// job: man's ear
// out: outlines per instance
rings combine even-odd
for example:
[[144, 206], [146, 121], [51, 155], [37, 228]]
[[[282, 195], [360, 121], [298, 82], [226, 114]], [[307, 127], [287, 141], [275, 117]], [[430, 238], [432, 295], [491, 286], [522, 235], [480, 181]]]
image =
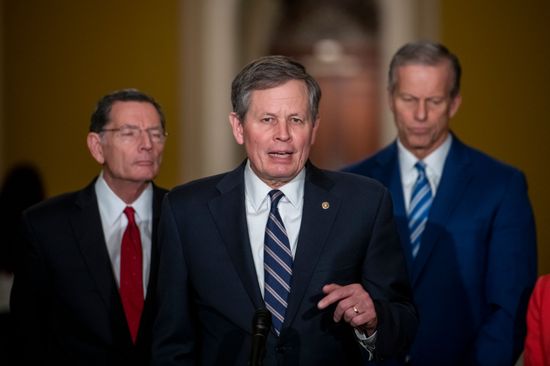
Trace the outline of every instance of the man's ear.
[[449, 113], [449, 118], [451, 118], [455, 115], [459, 108], [461, 104], [462, 98], [460, 94], [459, 94], [452, 99], [450, 108]]
[[89, 132], [87, 136], [87, 145], [90, 152], [92, 156], [99, 164], [103, 165], [104, 161], [105, 161], [103, 151], [103, 147], [101, 143], [101, 136], [97, 133], [93, 132]]
[[314, 122], [313, 127], [311, 139], [310, 144], [312, 145], [315, 143], [316, 139], [317, 130], [318, 130], [321, 120], [322, 119], [318, 116], [317, 116]]
[[386, 94], [387, 101], [389, 108], [392, 113], [395, 113], [394, 108], [394, 102], [393, 93], [389, 91]]
[[229, 121], [232, 129], [233, 135], [236, 141], [241, 146], [244, 142], [244, 135], [242, 123], [241, 121], [235, 112], [231, 112], [229, 115]]

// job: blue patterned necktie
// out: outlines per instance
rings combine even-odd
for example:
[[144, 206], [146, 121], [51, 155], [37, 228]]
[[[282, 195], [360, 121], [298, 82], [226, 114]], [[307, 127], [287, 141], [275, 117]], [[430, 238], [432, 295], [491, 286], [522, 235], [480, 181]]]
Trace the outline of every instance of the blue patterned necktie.
[[425, 166], [426, 168], [425, 162], [419, 161], [414, 165], [418, 172], [418, 177], [413, 188], [411, 198], [408, 217], [409, 221], [409, 228], [412, 254], [413, 258], [416, 256], [420, 247], [421, 237], [427, 222], [430, 208], [432, 203], [433, 197], [432, 191], [426, 175]]
[[265, 283], [264, 292], [264, 299], [267, 309], [272, 313], [272, 321], [273, 327], [277, 335], [280, 334], [286, 311], [288, 298], [290, 291], [290, 284], [292, 273], [292, 256], [288, 237], [277, 207], [280, 200], [284, 195], [280, 190], [273, 190], [268, 193], [271, 199], [271, 208], [267, 222], [265, 235], [264, 258], [264, 279]]

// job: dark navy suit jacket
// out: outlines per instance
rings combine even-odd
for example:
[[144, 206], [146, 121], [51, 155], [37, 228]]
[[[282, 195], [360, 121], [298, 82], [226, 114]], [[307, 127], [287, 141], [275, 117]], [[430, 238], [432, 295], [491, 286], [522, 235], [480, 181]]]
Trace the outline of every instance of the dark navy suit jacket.
[[527, 301], [536, 277], [536, 243], [535, 226], [524, 175], [519, 171], [465, 145], [454, 137], [430, 212], [428, 221], [416, 259], [412, 259], [398, 159], [398, 150], [395, 142], [373, 156], [344, 170], [377, 179], [391, 190], [395, 213], [411, 279], [415, 301], [419, 314], [418, 332], [409, 354], [411, 365], [513, 365], [521, 351], [525, 332], [525, 312]]
[[105, 241], [94, 186], [95, 181], [82, 190], [52, 198], [31, 208], [23, 214], [27, 245], [23, 250], [23, 259], [16, 270], [11, 299], [11, 311], [14, 317], [18, 343], [16, 359], [23, 365], [49, 363], [59, 365], [147, 365], [150, 355], [152, 319], [152, 298], [154, 294], [158, 261], [155, 240], [162, 198], [167, 191], [154, 186], [153, 203], [153, 228], [150, 273], [147, 295], [136, 345], [132, 343]]
[[[308, 163], [306, 173], [303, 214], [294, 262], [289, 303], [280, 338], [270, 332], [267, 341], [267, 350], [264, 365], [351, 365], [360, 363], [362, 349], [355, 338], [352, 327], [343, 321], [336, 324], [333, 319], [334, 306], [322, 311], [317, 308], [317, 302], [323, 297], [322, 286], [329, 283], [346, 284], [361, 283], [374, 299], [379, 321], [376, 355], [382, 357], [405, 351], [414, 334], [417, 320], [412, 302], [405, 262], [393, 218], [389, 191], [373, 180], [351, 174], [321, 171]], [[153, 365], [247, 365], [251, 349], [252, 320], [256, 309], [264, 307], [250, 247], [245, 209], [244, 164], [232, 172], [196, 181], [176, 188], [167, 195], [163, 208], [160, 229], [159, 313], [154, 326]]]

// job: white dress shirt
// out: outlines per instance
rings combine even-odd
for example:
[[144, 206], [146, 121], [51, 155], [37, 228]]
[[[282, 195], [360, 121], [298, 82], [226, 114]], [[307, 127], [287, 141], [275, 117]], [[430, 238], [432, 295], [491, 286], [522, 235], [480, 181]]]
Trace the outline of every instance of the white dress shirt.
[[[263, 296], [264, 289], [264, 243], [266, 226], [271, 206], [271, 201], [268, 194], [272, 189], [257, 176], [250, 167], [250, 162], [248, 160], [244, 172], [246, 213], [250, 243], [258, 281]], [[300, 229], [303, 205], [304, 186], [305, 178], [305, 168], [303, 168], [298, 175], [289, 182], [278, 189], [284, 193], [278, 204], [278, 210], [288, 235], [292, 256], [294, 257], [296, 251], [298, 236]]]
[[128, 222], [127, 218], [123, 211], [128, 206], [134, 207], [135, 213], [135, 221], [140, 230], [141, 238], [143, 262], [142, 264], [143, 274], [144, 297], [146, 293], [149, 278], [152, 238], [152, 226], [153, 188], [151, 184], [144, 190], [137, 200], [129, 205], [119, 198], [111, 189], [103, 178], [103, 173], [101, 173], [95, 183], [95, 189], [103, 231], [107, 248], [118, 287], [120, 284], [120, 267], [121, 245], [123, 234], [127, 226]]
[[[406, 212], [408, 212], [413, 188], [418, 176], [418, 172], [414, 165], [420, 160], [404, 147], [398, 139], [397, 143], [398, 149], [398, 158]], [[449, 134], [443, 144], [422, 160], [426, 165], [426, 175], [430, 184], [434, 198], [442, 175], [445, 162], [452, 143], [452, 135]]]

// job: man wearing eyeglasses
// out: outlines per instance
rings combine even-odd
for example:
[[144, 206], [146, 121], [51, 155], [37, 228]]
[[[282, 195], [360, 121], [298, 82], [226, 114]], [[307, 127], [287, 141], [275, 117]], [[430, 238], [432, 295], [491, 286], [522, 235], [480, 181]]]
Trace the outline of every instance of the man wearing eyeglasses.
[[158, 175], [166, 138], [164, 116], [160, 106], [153, 98], [135, 89], [126, 89], [109, 94], [100, 99], [92, 115], [87, 144], [92, 156], [102, 167], [100, 174], [84, 189], [52, 198], [24, 212], [23, 221], [27, 244], [22, 251], [20, 264], [16, 270], [11, 300], [11, 308], [16, 324], [18, 349], [16, 363], [31, 364], [53, 363], [57, 365], [139, 365], [148, 364], [152, 322], [152, 297], [155, 291], [157, 265], [156, 230], [161, 201], [166, 191], [155, 186], [151, 181]]

